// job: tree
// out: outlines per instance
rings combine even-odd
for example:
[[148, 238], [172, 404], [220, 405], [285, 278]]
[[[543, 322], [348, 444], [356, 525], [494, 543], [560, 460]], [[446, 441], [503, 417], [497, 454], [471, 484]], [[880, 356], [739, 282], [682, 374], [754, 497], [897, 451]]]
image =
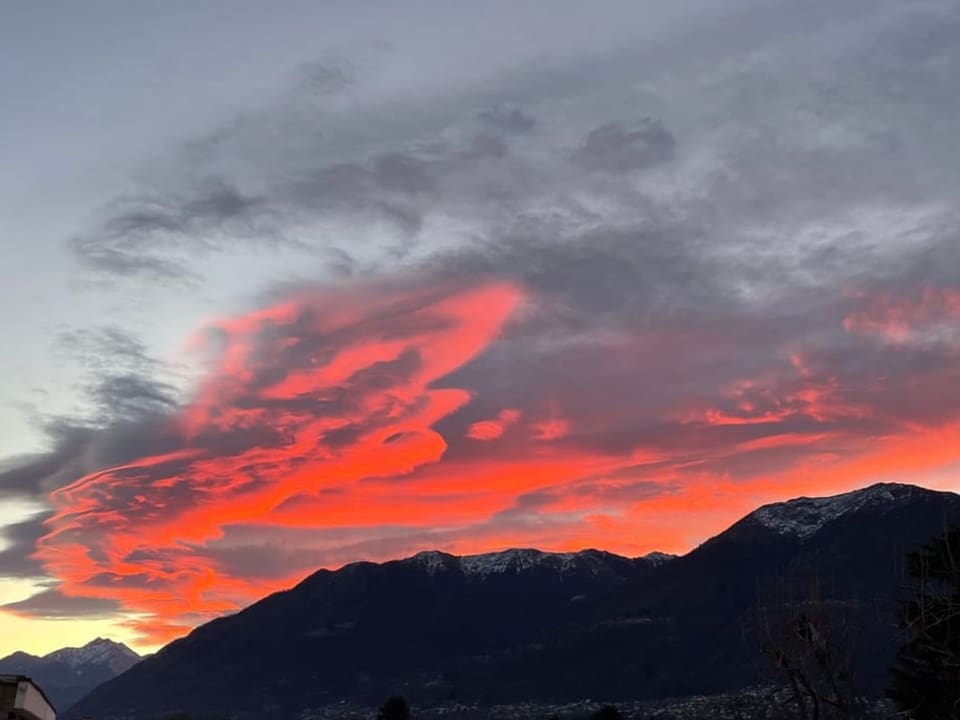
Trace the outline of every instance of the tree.
[[781, 597], [776, 601], [760, 607], [758, 624], [761, 638], [761, 649], [788, 688], [784, 705], [793, 707], [795, 715], [802, 720], [849, 720], [865, 716], [865, 706], [856, 691], [853, 672], [854, 620], [855, 607], [848, 603], [826, 601], [821, 598], [819, 582], [813, 579], [806, 595], [797, 598], [785, 583], [780, 590]]
[[410, 720], [410, 712], [406, 700], [401, 696], [395, 696], [388, 699], [381, 707], [378, 713], [377, 720]]
[[898, 622], [905, 636], [904, 643], [899, 651], [888, 696], [915, 720], [960, 720], [960, 528], [947, 532], [906, 557], [906, 571], [912, 582], [912, 596], [901, 603], [898, 613]]

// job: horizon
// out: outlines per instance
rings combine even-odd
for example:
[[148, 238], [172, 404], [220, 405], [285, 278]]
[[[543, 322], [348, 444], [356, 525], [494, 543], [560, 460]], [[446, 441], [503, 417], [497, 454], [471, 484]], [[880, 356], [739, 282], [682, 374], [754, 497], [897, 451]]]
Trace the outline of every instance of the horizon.
[[[623, 555], [595, 547], [585, 547], [574, 550], [562, 551], [548, 551], [532, 547], [505, 547], [486, 551], [482, 553], [458, 555], [433, 548], [421, 550], [409, 555], [376, 559], [359, 558], [335, 567], [319, 567], [312, 570], [286, 587], [277, 588], [269, 593], [270, 595], [294, 588], [316, 573], [325, 570], [332, 572], [337, 572], [351, 565], [362, 563], [372, 563], [378, 565], [394, 562], [402, 562], [416, 559], [421, 554], [438, 553], [458, 559], [496, 555], [516, 551], [520, 552], [529, 551], [547, 554], [578, 554], [588, 552], [597, 552], [608, 553], [625, 559], [640, 560], [652, 555], [661, 555], [676, 559], [682, 558], [742, 520], [754, 514], [757, 510], [772, 505], [810, 499], [833, 499], [883, 486], [909, 487], [937, 492], [948, 492], [960, 496], [957, 490], [945, 490], [907, 483], [879, 482], [832, 495], [810, 496], [798, 496], [759, 505], [748, 513], [736, 519], [718, 533], [704, 538], [691, 547], [679, 553], [665, 553], [656, 550], [640, 555]], [[79, 649], [100, 641], [105, 641], [119, 644], [135, 652], [141, 657], [147, 657], [162, 649], [165, 645], [141, 649], [132, 646], [120, 639], [102, 636], [98, 636], [76, 645], [60, 646], [43, 653], [28, 653], [36, 656], [41, 657], [63, 649]], [[244, 607], [218, 617], [226, 617], [242, 611]], [[251, 605], [259, 602], [267, 596], [252, 600]], [[0, 652], [0, 659], [9, 653]], [[171, 642], [180, 638], [173, 638]]]
[[362, 4], [210, 0], [144, 8], [113, 0], [88, 5], [17, 5], [0, 25], [1, 136], [10, 153], [0, 175], [3, 256], [0, 285], [7, 340], [0, 367], [0, 657], [20, 649], [37, 655], [101, 635], [147, 652], [321, 569], [436, 550], [462, 556], [521, 546], [559, 553], [591, 547], [625, 556], [687, 552], [763, 504], [898, 481], [938, 490], [960, 490], [960, 213], [953, 190], [960, 181], [960, 152], [954, 139], [960, 50], [951, 35], [960, 17], [952, 0], [903, 5], [895, 0], [738, 0], [558, 2], [547, 12], [534, 0], [456, 7], [438, 0]]

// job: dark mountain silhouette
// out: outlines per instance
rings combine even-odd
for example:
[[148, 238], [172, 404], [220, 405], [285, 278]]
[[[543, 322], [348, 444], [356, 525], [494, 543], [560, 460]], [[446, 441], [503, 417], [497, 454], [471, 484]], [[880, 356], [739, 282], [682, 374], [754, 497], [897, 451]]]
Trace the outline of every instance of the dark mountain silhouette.
[[664, 563], [662, 556], [634, 560], [595, 550], [560, 555], [519, 549], [462, 558], [438, 552], [425, 552], [408, 559], [379, 564], [359, 562], [335, 571], [320, 570], [289, 591], [274, 594], [237, 614], [210, 622], [158, 652], [119, 682], [104, 685], [74, 708], [67, 717], [89, 714], [101, 719], [130, 711], [146, 718], [148, 712], [215, 711], [226, 708], [268, 708], [277, 715], [287, 708], [330, 702], [349, 695], [381, 700], [394, 687], [413, 681], [440, 700], [458, 692], [454, 680], [437, 673], [437, 667], [450, 667], [462, 658], [493, 657], [515, 646], [541, 642], [560, 629], [587, 621], [601, 599], [630, 580], [639, 580]]
[[21, 674], [29, 676], [39, 684], [55, 706], [62, 711], [99, 685], [129, 669], [140, 660], [140, 656], [124, 644], [98, 638], [81, 648], [63, 648], [40, 657], [23, 652], [16, 652], [0, 660], [0, 674]]
[[92, 692], [64, 716], [69, 718], [88, 714], [103, 720], [133, 715], [146, 719], [181, 711], [294, 717], [299, 710], [348, 698], [371, 706], [398, 692], [415, 704], [451, 700], [493, 703], [525, 700], [661, 697], [735, 690], [762, 680], [756, 609], [781, 597], [785, 588], [802, 588], [815, 576], [826, 601], [855, 609], [859, 624], [856, 670], [864, 690], [879, 692], [895, 650], [894, 602], [901, 584], [902, 555], [960, 518], [960, 496], [903, 485], [883, 484], [832, 498], [803, 499], [762, 507], [684, 557], [666, 560], [658, 556], [633, 560], [598, 551], [564, 554], [517, 550], [463, 558], [432, 552], [384, 564], [356, 563], [335, 571], [319, 571], [288, 591], [269, 596], [240, 613], [208, 623]]
[[768, 664], [760, 652], [759, 608], [806, 596], [814, 579], [825, 603], [843, 607], [856, 618], [855, 668], [857, 684], [865, 694], [879, 695], [887, 682], [898, 640], [895, 625], [895, 602], [904, 584], [904, 555], [960, 519], [960, 496], [907, 485], [881, 484], [831, 498], [801, 498], [760, 508], [693, 551], [664, 566], [642, 582], [628, 582], [607, 600], [591, 623], [558, 635], [540, 651], [521, 653], [470, 679], [471, 686], [509, 698], [646, 697], [656, 698], [719, 693], [740, 689], [769, 677]]

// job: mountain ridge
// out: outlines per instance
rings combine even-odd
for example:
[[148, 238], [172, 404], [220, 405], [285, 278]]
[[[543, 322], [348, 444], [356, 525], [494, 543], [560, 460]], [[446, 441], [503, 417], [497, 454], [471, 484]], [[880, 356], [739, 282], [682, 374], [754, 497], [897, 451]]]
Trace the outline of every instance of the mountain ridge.
[[898, 577], [894, 569], [903, 552], [927, 541], [948, 521], [960, 523], [960, 495], [904, 485], [879, 484], [828, 498], [801, 498], [762, 506], [685, 555], [664, 561], [656, 555], [633, 559], [595, 550], [551, 554], [525, 547], [464, 558], [432, 550], [385, 563], [354, 563], [334, 571], [320, 569], [292, 588], [269, 596], [236, 614], [205, 624], [90, 694], [73, 708], [68, 717], [89, 714], [104, 719], [177, 712], [227, 712], [239, 718], [267, 713], [278, 719], [344, 699], [373, 703], [399, 689], [420, 704], [463, 698], [487, 704], [520, 699], [559, 700], [584, 697], [651, 698], [717, 693], [744, 687], [758, 678], [756, 607], [786, 582], [806, 583], [813, 575], [823, 579], [824, 598], [863, 611], [863, 648], [857, 652], [858, 671], [869, 691], [878, 693], [896, 642], [892, 632]]

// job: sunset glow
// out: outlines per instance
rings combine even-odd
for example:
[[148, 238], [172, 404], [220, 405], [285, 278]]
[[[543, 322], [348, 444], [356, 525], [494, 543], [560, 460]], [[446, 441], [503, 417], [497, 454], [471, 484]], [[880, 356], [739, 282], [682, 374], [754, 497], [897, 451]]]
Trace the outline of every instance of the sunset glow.
[[604, 2], [512, 3], [375, 3], [361, 12], [351, 3], [163, 3], [147, 8], [110, 0], [92, 5], [23, 3], [0, 23], [0, 81], [9, 109], [1, 115], [0, 215], [3, 219], [0, 307], [5, 310], [0, 372], [0, 654], [47, 651], [103, 635], [149, 651], [327, 567], [403, 558], [428, 549], [466, 555], [517, 547], [564, 551], [594, 548], [630, 556], [688, 552], [766, 502], [840, 493], [887, 480], [960, 491], [960, 213], [957, 209], [960, 46], [956, 2], [791, 3], [763, 0]]
[[[959, 459], [960, 425], [955, 417], [931, 427], [915, 419], [875, 434], [862, 430], [878, 418], [882, 378], [867, 376], [851, 387], [796, 350], [762, 374], [735, 382], [698, 412], [687, 409], [652, 442], [639, 435], [608, 451], [589, 442], [598, 419], [578, 421], [561, 386], [546, 406], [505, 407], [491, 417], [471, 419], [484, 387], [465, 387], [447, 378], [496, 346], [520, 303], [537, 302], [516, 285], [479, 281], [398, 292], [372, 287], [293, 297], [283, 304], [218, 322], [204, 332], [218, 347], [209, 372], [188, 404], [155, 428], [162, 451], [82, 476], [50, 495], [55, 509], [35, 554], [65, 596], [117, 600], [143, 647], [161, 645], [202, 621], [239, 608], [272, 591], [290, 586], [314, 569], [360, 559], [385, 559], [433, 547], [464, 554], [521, 545], [560, 550], [600, 547], [623, 554], [686, 550], [764, 500], [849, 489], [879, 478], [922, 480]], [[931, 294], [899, 311], [884, 301], [868, 315], [851, 314], [843, 323], [848, 332], [860, 332], [896, 316], [896, 342], [949, 303], [926, 310]], [[257, 571], [243, 565], [246, 557], [274, 558]], [[452, 432], [456, 418], [466, 431]], [[678, 410], [690, 401], [677, 396]], [[616, 415], [599, 422], [616, 425]]]

